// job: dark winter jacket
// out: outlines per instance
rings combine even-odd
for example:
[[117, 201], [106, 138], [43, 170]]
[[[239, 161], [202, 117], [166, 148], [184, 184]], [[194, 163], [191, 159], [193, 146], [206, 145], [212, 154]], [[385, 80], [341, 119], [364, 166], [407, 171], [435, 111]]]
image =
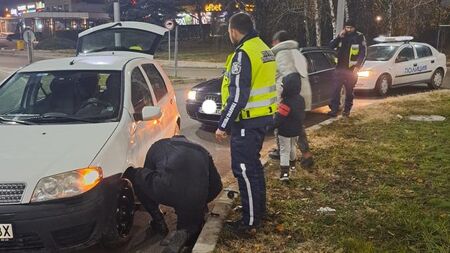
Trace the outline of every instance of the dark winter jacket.
[[299, 136], [301, 131], [301, 127], [304, 123], [305, 115], [305, 103], [304, 98], [300, 96], [301, 82], [301, 77], [299, 73], [293, 73], [284, 77], [282, 86], [283, 90], [281, 96], [282, 100], [278, 107], [278, 110], [275, 116], [275, 127], [278, 128], [278, 134], [284, 137], [294, 137]]
[[191, 142], [183, 136], [175, 136], [168, 139], [163, 139], [153, 144], [149, 150], [145, 162], [144, 168], [139, 170], [135, 176], [135, 184], [140, 184], [144, 186], [140, 189], [148, 189], [146, 194], [158, 203], [169, 206], [182, 208], [187, 206], [204, 205], [212, 200], [219, 194], [222, 189], [221, 177], [218, 173], [211, 156], [208, 151], [199, 145]]
[[364, 63], [366, 57], [367, 51], [367, 46], [366, 42], [365, 37], [362, 33], [356, 31], [355, 33], [346, 34], [343, 38], [339, 37], [336, 38], [331, 41], [329, 46], [333, 49], [337, 49], [338, 57], [337, 67], [335, 68], [342, 69], [349, 69], [350, 57], [350, 48], [354, 45], [359, 47], [359, 53], [356, 59], [357, 62], [356, 67], [361, 68]]

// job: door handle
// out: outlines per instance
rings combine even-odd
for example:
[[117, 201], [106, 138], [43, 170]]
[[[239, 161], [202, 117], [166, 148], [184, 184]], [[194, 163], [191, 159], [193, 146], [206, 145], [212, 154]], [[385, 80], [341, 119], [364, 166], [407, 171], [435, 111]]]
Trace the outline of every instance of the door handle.
[[412, 65], [415, 67], [417, 67], [418, 64], [416, 63]]
[[432, 60], [431, 63], [435, 63], [435, 60]]

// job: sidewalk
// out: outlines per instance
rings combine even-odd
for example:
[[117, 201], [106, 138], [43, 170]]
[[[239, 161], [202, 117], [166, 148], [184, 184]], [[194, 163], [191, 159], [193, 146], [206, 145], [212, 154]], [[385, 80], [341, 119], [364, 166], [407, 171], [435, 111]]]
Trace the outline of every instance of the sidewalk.
[[[53, 51], [43, 50], [34, 50], [34, 55], [35, 59], [40, 60], [52, 59], [56, 58], [71, 57], [75, 55], [75, 50], [57, 50]], [[224, 63], [201, 62], [197, 61], [178, 61], [178, 67], [183, 68], [203, 68], [216, 69], [220, 69], [224, 68]], [[20, 56], [27, 57], [27, 51], [7, 50], [0, 50], [0, 56], [4, 55], [5, 56]], [[156, 58], [154, 59], [159, 62], [163, 67], [174, 67], [174, 61], [169, 62], [168, 60], [163, 60]]]

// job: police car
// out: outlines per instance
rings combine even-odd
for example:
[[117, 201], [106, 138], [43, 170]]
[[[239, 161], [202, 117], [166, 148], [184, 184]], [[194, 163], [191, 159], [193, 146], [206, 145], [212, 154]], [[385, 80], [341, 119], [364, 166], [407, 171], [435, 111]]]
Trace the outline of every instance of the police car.
[[412, 42], [413, 37], [407, 36], [399, 37], [379, 37], [374, 40], [380, 43], [368, 47], [368, 51], [366, 61], [361, 69], [358, 73], [358, 81], [354, 90], [374, 90], [381, 96], [386, 95], [390, 89], [398, 87], [420, 83], [427, 83], [430, 88], [437, 89], [441, 87], [447, 70], [446, 63], [446, 56], [438, 51], [430, 45], [424, 43]]
[[57, 252], [84, 248], [101, 241], [106, 245], [114, 247], [129, 240], [134, 216], [135, 202], [132, 184], [126, 177], [128, 169], [143, 167], [147, 152], [152, 144], [162, 138], [169, 138], [180, 131], [180, 119], [171, 82], [159, 64], [153, 60], [153, 54], [167, 29], [150, 24], [135, 22], [121, 22], [106, 24], [86, 30], [79, 35], [77, 56], [36, 62], [17, 71], [0, 84], [0, 252], [42, 252]]

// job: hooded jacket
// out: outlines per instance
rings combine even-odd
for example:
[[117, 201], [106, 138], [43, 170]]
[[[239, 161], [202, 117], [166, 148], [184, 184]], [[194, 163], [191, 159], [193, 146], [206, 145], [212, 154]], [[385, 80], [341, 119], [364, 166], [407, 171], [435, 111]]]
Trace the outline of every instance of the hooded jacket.
[[276, 55], [277, 71], [277, 80], [276, 84], [278, 95], [278, 101], [282, 100], [281, 99], [281, 89], [282, 79], [289, 74], [296, 72], [300, 73], [301, 77], [301, 91], [300, 95], [304, 98], [305, 102], [305, 110], [310, 111], [312, 102], [312, 96], [311, 87], [309, 81], [308, 73], [307, 60], [299, 50], [299, 43], [293, 40], [289, 40], [287, 41], [281, 42], [272, 48], [273, 53]]
[[282, 86], [283, 88], [281, 95], [282, 100], [275, 115], [275, 127], [278, 128], [278, 135], [285, 137], [296, 137], [300, 135], [301, 129], [301, 125], [303, 125], [305, 116], [304, 108], [305, 106], [305, 102], [302, 96], [300, 96], [301, 86], [301, 78], [299, 73], [292, 73], [283, 78]]

